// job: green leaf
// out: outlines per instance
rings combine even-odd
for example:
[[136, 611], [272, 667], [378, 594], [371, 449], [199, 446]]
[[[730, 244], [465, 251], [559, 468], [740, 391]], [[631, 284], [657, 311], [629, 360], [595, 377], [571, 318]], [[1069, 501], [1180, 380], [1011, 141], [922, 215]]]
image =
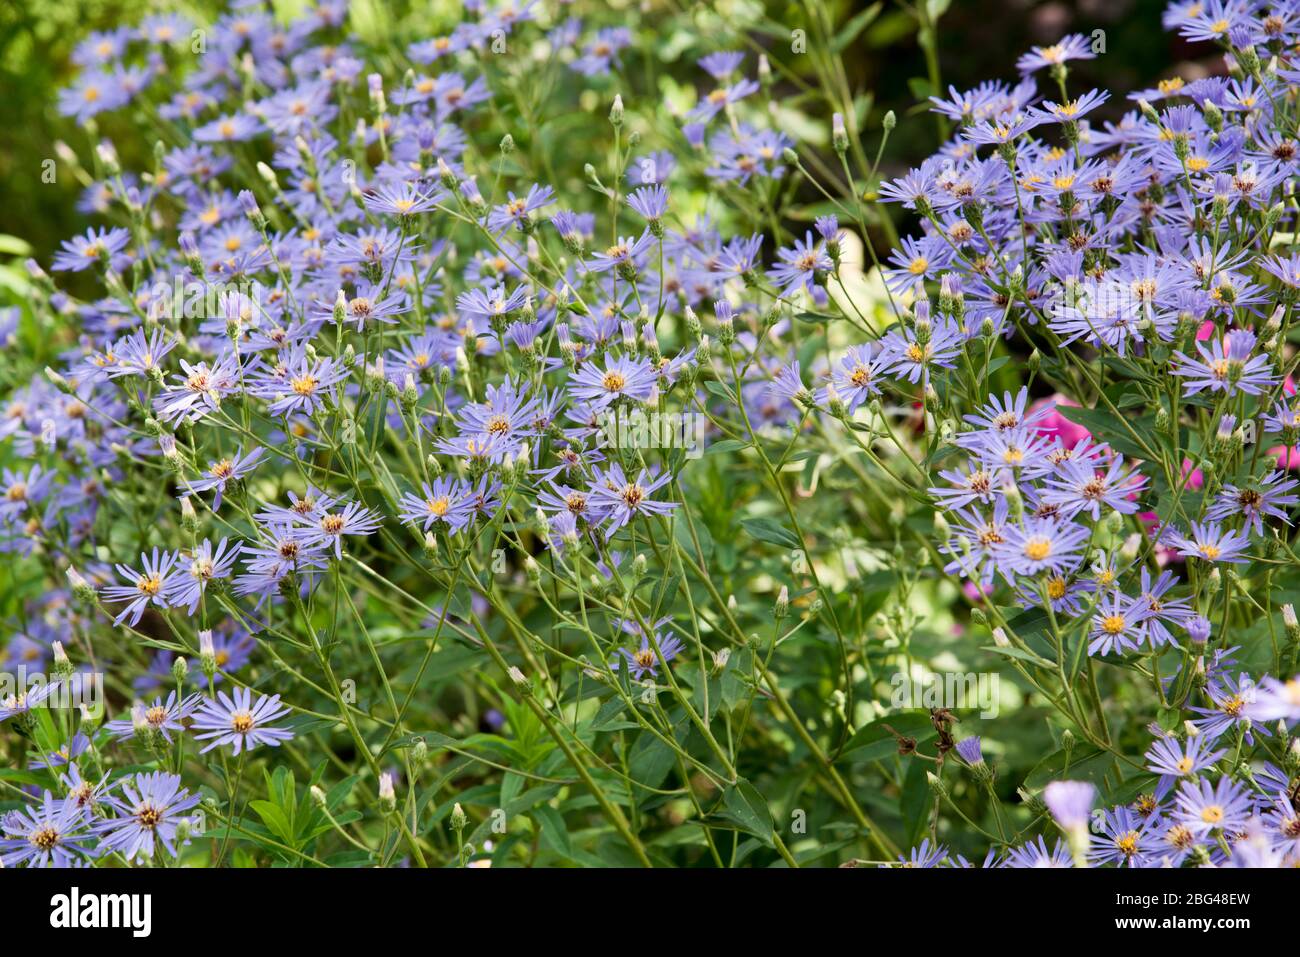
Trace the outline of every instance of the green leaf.
[[914, 739], [919, 743], [930, 740], [937, 734], [930, 720], [928, 712], [912, 710], [880, 718], [863, 727], [851, 737], [840, 754], [841, 759], [851, 757], [855, 763], [882, 759], [897, 752], [897, 735]]
[[761, 795], [747, 779], [740, 778], [735, 785], [728, 788], [724, 794], [724, 816], [735, 823], [743, 830], [755, 836], [768, 847], [774, 846], [771, 810]]
[[883, 6], [880, 1], [868, 7], [848, 21], [831, 41], [830, 48], [833, 53], [840, 53], [854, 41], [862, 31], [874, 21], [879, 15]]
[[756, 540], [775, 545], [788, 549], [796, 550], [804, 548], [802, 541], [791, 531], [773, 519], [764, 517], [742, 520], [742, 525], [747, 533]]

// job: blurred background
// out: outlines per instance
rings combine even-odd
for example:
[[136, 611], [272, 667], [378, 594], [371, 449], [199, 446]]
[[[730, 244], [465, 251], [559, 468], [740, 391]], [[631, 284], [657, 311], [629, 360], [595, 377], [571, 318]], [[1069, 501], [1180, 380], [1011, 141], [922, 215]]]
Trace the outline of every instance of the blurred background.
[[[1078, 82], [1134, 90], [1177, 71], [1189, 79], [1207, 66], [1185, 62], [1193, 50], [1160, 26], [1163, 0], [1047, 0], [927, 0], [924, 9], [896, 2], [868, 4], [853, 0], [825, 4], [843, 49], [850, 87], [864, 100], [865, 130], [877, 130], [884, 110], [895, 109], [900, 121], [886, 155], [883, 171], [888, 177], [916, 163], [936, 147], [935, 127], [916, 105], [930, 91], [936, 65], [942, 90], [951, 84], [963, 90], [989, 78], [1014, 79], [1014, 59], [1031, 45], [1052, 43], [1068, 32], [1105, 31], [1106, 56], [1075, 65]], [[91, 144], [85, 130], [57, 114], [55, 94], [77, 74], [71, 56], [74, 46], [91, 31], [136, 24], [148, 13], [178, 10], [200, 23], [210, 21], [223, 4], [146, 0], [142, 3], [117, 0], [6, 0], [0, 7], [0, 103], [5, 108], [0, 158], [0, 302], [20, 302], [24, 282], [20, 264], [29, 254], [45, 265], [62, 240], [85, 228], [87, 216], [76, 207], [83, 187], [61, 167], [55, 183], [41, 182], [42, 162], [55, 157], [55, 142], [63, 139], [84, 157]], [[805, 25], [809, 7], [800, 2], [762, 4], [756, 0], [692, 3], [688, 0], [647, 0], [643, 3], [616, 1], [610, 5], [624, 9], [629, 26], [657, 33], [660, 68], [686, 83], [699, 80], [692, 60], [700, 38], [690, 36], [701, 14], [713, 13], [734, 26], [766, 24], [768, 28], [751, 30], [776, 58], [800, 72], [800, 57], [791, 55], [780, 28]], [[456, 2], [383, 0], [386, 30], [400, 34], [404, 24], [422, 23], [426, 33], [430, 16], [458, 17]], [[102, 119], [101, 132], [115, 140], [126, 168], [139, 167], [151, 145], [113, 136], [116, 120], [127, 129], [126, 111]], [[364, 43], [379, 0], [352, 0], [353, 29]], [[935, 58], [926, 56], [921, 20], [936, 13]], [[1129, 105], [1121, 98], [1107, 105], [1112, 118]], [[291, 9], [301, 4], [296, 0], [276, 0], [275, 7]], [[582, 16], [581, 4], [574, 4], [564, 14]]]

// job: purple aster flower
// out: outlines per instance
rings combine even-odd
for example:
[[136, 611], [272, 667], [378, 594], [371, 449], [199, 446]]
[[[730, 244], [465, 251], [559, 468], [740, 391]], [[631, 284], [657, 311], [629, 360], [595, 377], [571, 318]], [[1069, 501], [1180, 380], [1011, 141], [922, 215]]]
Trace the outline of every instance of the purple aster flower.
[[965, 414], [962, 419], [980, 429], [997, 431], [1001, 432], [1035, 425], [1052, 414], [1055, 408], [1054, 403], [1046, 403], [1038, 409], [1026, 412], [1029, 399], [1028, 388], [1023, 386], [1014, 397], [1009, 391], [1005, 391], [1001, 399], [995, 394], [990, 394], [988, 402], [974, 414]]
[[332, 544], [336, 558], [341, 558], [341, 540], [344, 535], [363, 536], [371, 534], [382, 526], [382, 518], [374, 511], [356, 502], [349, 502], [341, 507], [319, 516], [315, 525], [305, 528], [303, 534], [304, 541], [309, 545]]
[[760, 90], [760, 86], [754, 79], [742, 78], [733, 83], [721, 85], [702, 98], [698, 103], [686, 116], [689, 121], [706, 123], [727, 107]]
[[1258, 535], [1263, 533], [1262, 519], [1265, 515], [1277, 518], [1289, 525], [1290, 521], [1283, 506], [1291, 506], [1300, 501], [1300, 496], [1289, 494], [1300, 482], [1289, 478], [1282, 471], [1274, 471], [1262, 479], [1241, 485], [1225, 484], [1213, 504], [1205, 511], [1205, 517], [1215, 522], [1239, 515], [1243, 516], [1246, 524]]
[[1254, 724], [1249, 717], [1249, 711], [1258, 699], [1258, 688], [1249, 675], [1239, 675], [1224, 674], [1212, 677], [1204, 690], [1212, 707], [1189, 706], [1192, 711], [1204, 717], [1192, 720], [1199, 732], [1213, 739], [1220, 737], [1231, 729], [1238, 729], [1246, 732], [1244, 737], [1248, 744], [1253, 743], [1255, 732], [1271, 737], [1271, 732], [1266, 723]]
[[918, 303], [917, 322], [907, 327], [896, 327], [880, 339], [880, 360], [888, 374], [916, 383], [924, 379], [928, 384], [931, 367], [952, 368], [963, 344], [963, 338], [960, 328], [946, 317], [933, 324], [921, 316], [923, 300]]
[[[657, 654], [648, 636], [637, 621], [625, 620], [619, 622], [623, 631], [635, 637], [639, 636], [641, 640], [639, 648], [635, 651], [620, 647], [619, 652], [624, 656], [631, 678], [640, 681], [646, 673], [653, 677], [658, 677], [658, 665], [670, 662], [680, 653], [684, 646], [683, 642], [675, 636], [662, 633], [660, 629], [671, 620], [666, 617], [655, 622], [653, 626], [653, 635], [663, 658]], [[618, 668], [619, 662], [615, 661], [613, 667]]]
[[435, 478], [432, 484], [424, 483], [421, 496], [403, 492], [399, 500], [399, 516], [402, 520], [420, 525], [425, 532], [441, 521], [451, 532], [460, 531], [472, 522], [472, 512], [468, 496], [468, 488], [464, 481], [449, 475], [443, 475]]
[[254, 705], [249, 688], [234, 688], [231, 696], [219, 690], [216, 699], [204, 699], [192, 722], [197, 740], [211, 740], [201, 751], [206, 752], [221, 745], [230, 744], [235, 756], [261, 745], [276, 746], [294, 736], [294, 732], [288, 729], [268, 726], [289, 713], [289, 707], [280, 704], [280, 695], [260, 696]]
[[779, 264], [768, 272], [768, 276], [777, 287], [782, 295], [786, 295], [801, 287], [811, 293], [815, 285], [816, 274], [828, 272], [834, 268], [834, 264], [820, 242], [813, 239], [812, 232], [807, 231], [803, 240], [796, 240], [794, 247], [782, 247], [777, 254]]
[[668, 201], [668, 193], [667, 188], [661, 185], [645, 185], [633, 191], [628, 198], [628, 205], [636, 212], [643, 217], [652, 228], [660, 223], [667, 209]]
[[1089, 782], [1072, 781], [1057, 781], [1047, 784], [1042, 796], [1044, 802], [1059, 825], [1068, 831], [1087, 827], [1096, 793], [1096, 787]]
[[1059, 837], [1050, 852], [1041, 834], [1037, 839], [1011, 851], [1004, 865], [1009, 868], [1070, 868], [1075, 866], [1067, 845]]
[[254, 448], [247, 456], [237, 451], [233, 457], [221, 459], [211, 464], [204, 476], [191, 482], [186, 481], [186, 490], [181, 497], [213, 489], [217, 490], [212, 507], [214, 513], [219, 510], [224, 492], [229, 483], [239, 481], [252, 472], [265, 452], [261, 446]]
[[631, 32], [625, 27], [613, 27], [599, 29], [594, 36], [584, 47], [581, 55], [570, 64], [571, 69], [585, 76], [607, 75], [612, 66], [620, 66], [621, 62], [618, 53], [631, 44]]
[[1165, 594], [1179, 583], [1172, 571], [1163, 571], [1153, 580], [1149, 569], [1143, 565], [1141, 572], [1141, 586], [1138, 601], [1144, 603], [1150, 614], [1145, 623], [1152, 648], [1162, 646], [1172, 641], [1173, 637], [1168, 630], [1165, 623], [1176, 624], [1187, 628], [1190, 634], [1193, 628], [1191, 621], [1194, 616], [1188, 598], [1167, 598]]
[[1122, 459], [1117, 456], [1106, 468], [1100, 471], [1094, 469], [1091, 463], [1070, 459], [1059, 464], [1056, 475], [1045, 478], [1046, 487], [1041, 496], [1041, 501], [1057, 507], [1060, 515], [1065, 518], [1073, 518], [1083, 512], [1090, 513], [1094, 520], [1100, 520], [1103, 504], [1119, 514], [1132, 514], [1138, 511], [1137, 497], [1147, 482], [1147, 478], [1132, 468], [1126, 470]]
[[133, 706], [129, 717], [106, 722], [105, 728], [111, 737], [118, 739], [132, 738], [137, 732], [137, 726], [158, 734], [169, 743], [172, 743], [171, 732], [181, 733], [185, 728], [185, 722], [199, 704], [199, 695], [192, 695], [179, 699], [176, 691], [170, 691], [165, 701], [160, 697], [155, 698], [152, 704], [147, 706], [139, 703]]
[[141, 554], [140, 559], [143, 570], [139, 572], [121, 564], [116, 566], [119, 576], [133, 583], [126, 586], [109, 586], [104, 588], [102, 594], [105, 600], [110, 602], [123, 601], [128, 603], [114, 619], [114, 624], [119, 624], [129, 618], [131, 627], [137, 625], [146, 607], [151, 604], [161, 608], [169, 607], [168, 591], [171, 586], [169, 579], [178, 556], [170, 552], [160, 552], [156, 546], [151, 555]]
[[1209, 344], [1197, 343], [1197, 349], [1201, 359], [1194, 359], [1181, 352], [1176, 352], [1171, 371], [1175, 375], [1186, 378], [1184, 389], [1186, 395], [1191, 395], [1205, 389], [1231, 396], [1240, 392], [1257, 395], [1274, 385], [1278, 378], [1272, 370], [1272, 361], [1268, 355], [1252, 355], [1256, 340], [1255, 334], [1245, 330], [1233, 330], [1224, 334], [1222, 338]]
[[138, 330], [114, 344], [113, 350], [117, 355], [117, 364], [108, 370], [108, 375], [113, 378], [126, 375], [153, 376], [161, 371], [161, 362], [177, 345], [176, 338], [168, 338], [163, 330], [156, 329], [151, 333], [147, 333], [143, 330]]
[[928, 869], [937, 867], [948, 860], [948, 851], [945, 846], [937, 844], [931, 847], [929, 838], [924, 838], [919, 846], [913, 848], [907, 856], [899, 855], [896, 866], [908, 869]]
[[1023, 77], [1042, 69], [1060, 66], [1071, 60], [1095, 58], [1090, 40], [1082, 34], [1070, 34], [1054, 44], [1047, 46], [1035, 46], [1017, 60], [1016, 67]]
[[623, 355], [615, 358], [606, 358], [604, 370], [597, 368], [594, 362], [585, 363], [572, 377], [569, 393], [575, 398], [587, 401], [602, 409], [624, 395], [642, 403], [650, 398], [656, 387], [656, 379], [651, 363], [647, 360], [635, 360]]
[[1089, 861], [1095, 864], [1108, 863], [1122, 864], [1131, 867], [1139, 867], [1149, 865], [1160, 848], [1159, 820], [1155, 817], [1143, 819], [1127, 807], [1120, 806], [1104, 812], [1100, 825], [1100, 833], [1092, 834], [1088, 857]]
[[593, 254], [593, 259], [587, 261], [588, 268], [594, 272], [605, 272], [613, 269], [623, 273], [634, 269], [636, 260], [657, 241], [648, 229], [639, 237], [634, 239], [630, 237], [619, 237], [615, 243], [604, 250]]
[[178, 568], [168, 581], [167, 602], [174, 607], [185, 607], [187, 615], [194, 616], [211, 580], [228, 578], [242, 547], [238, 542], [229, 547], [227, 538], [222, 538], [215, 548], [211, 541], [205, 540], [197, 546], [189, 560], [187, 569], [185, 558], [178, 555]]
[[177, 828], [188, 812], [200, 802], [200, 795], [190, 793], [182, 787], [180, 776], [161, 771], [138, 774], [121, 784], [121, 795], [109, 797], [107, 802], [119, 816], [101, 821], [94, 825], [94, 830], [101, 835], [101, 850], [119, 852], [128, 860], [148, 861], [153, 858], [159, 845], [175, 858]]
[[1177, 551], [1180, 556], [1198, 558], [1207, 562], [1247, 563], [1250, 559], [1241, 555], [1249, 546], [1249, 535], [1241, 531], [1223, 530], [1218, 522], [1193, 523], [1191, 536], [1185, 536], [1171, 526], [1167, 527], [1162, 537], [1163, 543]]
[[678, 503], [653, 501], [649, 498], [655, 491], [670, 482], [672, 477], [668, 472], [655, 477], [647, 470], [643, 468], [635, 481], [628, 480], [619, 464], [614, 463], [607, 472], [593, 466], [594, 477], [591, 490], [591, 501], [607, 518], [606, 539], [638, 515], [663, 515], [676, 508]]
[[1094, 89], [1079, 97], [1059, 104], [1046, 100], [1041, 107], [1033, 107], [1029, 112], [1029, 116], [1045, 122], [1072, 123], [1077, 121], [1103, 104], [1109, 99], [1109, 92], [1102, 90]]
[[74, 799], [56, 799], [47, 789], [40, 804], [7, 813], [3, 820], [4, 839], [0, 840], [0, 863], [7, 868], [21, 863], [29, 867], [70, 867], [95, 855], [94, 850], [85, 846], [95, 836], [85, 829], [90, 820], [81, 805]]
[[114, 110], [127, 104], [131, 98], [125, 87], [117, 77], [106, 72], [96, 70], [88, 72], [77, 78], [72, 85], [59, 91], [58, 108], [62, 115], [73, 118], [79, 123], [84, 123], [100, 113]]
[[1186, 777], [1197, 774], [1209, 768], [1225, 754], [1226, 750], [1208, 751], [1214, 742], [1203, 735], [1197, 735], [1188, 738], [1185, 744], [1172, 737], [1165, 737], [1155, 741], [1145, 755], [1148, 770], [1169, 778]]
[[1116, 590], [1104, 596], [1098, 603], [1092, 618], [1088, 654], [1093, 655], [1114, 654], [1137, 649], [1147, 637], [1147, 619], [1152, 615], [1149, 608], [1143, 601], [1131, 599]]
[[986, 505], [992, 503], [1000, 493], [1001, 476], [997, 470], [986, 470], [977, 461], [967, 465], [966, 471], [954, 470], [940, 470], [939, 475], [951, 484], [951, 487], [933, 487], [927, 490], [945, 509], [959, 509], [978, 501]]
[[1047, 572], [1063, 576], [1079, 564], [1082, 550], [1090, 535], [1089, 529], [1072, 522], [1027, 516], [1022, 525], [1006, 527], [1003, 540], [994, 547], [994, 555], [998, 568], [1010, 581], [1014, 575], [1036, 575]]
[[1180, 786], [1175, 799], [1174, 818], [1199, 837], [1214, 831], [1231, 834], [1241, 831], [1250, 816], [1253, 806], [1249, 796], [1232, 778], [1224, 774], [1214, 786], [1208, 780], [1184, 781]]
[[77, 236], [63, 242], [61, 248], [52, 261], [51, 268], [56, 271], [77, 272], [96, 265], [108, 266], [111, 260], [127, 246], [130, 240], [130, 231], [121, 227], [106, 229], [101, 227], [98, 231], [89, 228], [84, 236]]
[[415, 183], [404, 182], [399, 184], [379, 187], [364, 193], [365, 207], [373, 212], [390, 214], [402, 217], [408, 217], [433, 209], [446, 194], [436, 190], [422, 192]]
[[237, 142], [249, 140], [259, 133], [262, 128], [261, 123], [254, 117], [248, 114], [238, 114], [221, 116], [195, 129], [192, 135], [195, 141], [200, 143]]
[[533, 224], [532, 213], [554, 202], [554, 190], [550, 187], [533, 184], [524, 197], [516, 197], [513, 192], [508, 192], [508, 201], [493, 208], [486, 220], [487, 227], [494, 232], [500, 232], [513, 226], [522, 231], [531, 231]]
[[268, 410], [272, 415], [287, 416], [298, 413], [312, 415], [334, 399], [335, 387], [349, 377], [348, 370], [330, 357], [309, 358], [304, 352], [299, 352], [287, 359], [282, 368], [257, 377], [247, 385], [250, 393], [269, 402]]
[[178, 384], [164, 391], [154, 399], [154, 407], [160, 418], [167, 422], [196, 421], [219, 408], [223, 398], [233, 395], [240, 389], [241, 372], [238, 355], [230, 353], [210, 364], [203, 362], [192, 365], [182, 358], [181, 363], [183, 373], [172, 377]]

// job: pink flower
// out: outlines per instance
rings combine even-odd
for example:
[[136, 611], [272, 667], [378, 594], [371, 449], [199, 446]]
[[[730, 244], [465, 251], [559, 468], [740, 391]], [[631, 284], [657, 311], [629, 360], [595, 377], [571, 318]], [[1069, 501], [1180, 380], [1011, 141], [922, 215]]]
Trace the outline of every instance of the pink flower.
[[1039, 400], [1031, 406], [1031, 413], [1051, 404], [1055, 406], [1052, 411], [1042, 418], [1037, 424], [1038, 431], [1047, 437], [1057, 437], [1066, 447], [1071, 447], [1081, 440], [1090, 437], [1090, 432], [1082, 426], [1067, 419], [1056, 410], [1063, 406], [1078, 407], [1078, 403], [1059, 394]]
[[1300, 447], [1292, 447], [1278, 446], [1268, 450], [1268, 454], [1276, 458], [1278, 468], [1290, 470], [1300, 470]]

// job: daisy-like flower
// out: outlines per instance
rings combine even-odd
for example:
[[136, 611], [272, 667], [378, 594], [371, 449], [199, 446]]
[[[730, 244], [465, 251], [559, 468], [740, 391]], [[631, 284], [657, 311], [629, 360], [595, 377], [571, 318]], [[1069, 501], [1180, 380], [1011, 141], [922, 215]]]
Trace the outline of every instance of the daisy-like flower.
[[88, 818], [85, 810], [74, 798], [55, 799], [49, 791], [45, 791], [41, 803], [6, 814], [3, 820], [4, 839], [0, 839], [0, 864], [6, 867], [22, 864], [28, 867], [68, 867], [95, 856], [95, 851], [87, 846], [95, 836], [87, 830]]
[[668, 192], [666, 187], [659, 185], [645, 185], [633, 191], [629, 196], [627, 200], [629, 206], [646, 220], [653, 230], [661, 221], [667, 209], [668, 201]]
[[594, 362], [585, 363], [572, 377], [568, 392], [575, 398], [589, 402], [597, 408], [604, 408], [625, 395], [641, 403], [650, 397], [657, 385], [652, 364], [647, 360], [635, 360], [623, 355], [612, 358], [606, 358], [604, 369], [598, 368]]
[[268, 411], [273, 415], [286, 417], [295, 414], [312, 415], [334, 399], [335, 387], [349, 377], [348, 370], [332, 358], [319, 356], [313, 360], [304, 353], [298, 353], [288, 359], [283, 368], [268, 375], [261, 376], [249, 383], [248, 392], [270, 402]]
[[[652, 627], [654, 640], [663, 656], [658, 655], [649, 637], [638, 622], [625, 620], [620, 623], [623, 631], [641, 639], [639, 648], [634, 651], [621, 646], [618, 650], [622, 655], [632, 678], [639, 681], [647, 674], [653, 677], [658, 677], [658, 666], [672, 661], [683, 649], [684, 643], [674, 635], [665, 634], [659, 630], [671, 620], [666, 617], [655, 622]], [[618, 668], [619, 662], [615, 661], [613, 667]]]
[[1048, 46], [1033, 46], [1030, 51], [1019, 58], [1016, 64], [1017, 70], [1024, 76], [1046, 68], [1059, 67], [1072, 60], [1095, 58], [1089, 38], [1077, 33], [1068, 35], [1056, 43]]
[[998, 569], [1011, 581], [1016, 576], [1033, 576], [1046, 572], [1063, 576], [1081, 562], [1083, 548], [1090, 535], [1089, 529], [1075, 523], [1058, 521], [1049, 518], [1027, 517], [1022, 525], [1006, 527], [1003, 540], [992, 550]]
[[813, 292], [817, 274], [831, 271], [835, 266], [820, 241], [814, 240], [811, 231], [807, 231], [803, 240], [796, 240], [795, 246], [779, 248], [777, 255], [779, 264], [768, 272], [768, 276], [784, 296], [800, 288]]
[[1104, 655], [1136, 650], [1147, 637], [1146, 623], [1151, 614], [1150, 609], [1142, 601], [1131, 599], [1117, 591], [1110, 593], [1101, 599], [1092, 618], [1088, 654], [1093, 655]]
[[907, 856], [900, 855], [895, 865], [880, 865], [884, 867], [893, 866], [908, 869], [928, 869], [937, 867], [948, 860], [948, 849], [942, 845], [931, 846], [929, 838], [924, 838], [919, 846], [913, 848]]
[[980, 429], [1002, 432], [1024, 427], [1035, 426], [1040, 422], [1052, 416], [1055, 410], [1055, 402], [1045, 402], [1037, 408], [1028, 410], [1029, 396], [1028, 387], [1022, 387], [1014, 397], [1007, 390], [1000, 399], [996, 394], [990, 394], [987, 403], [975, 413], [963, 415], [963, 419]]
[[1066, 844], [1058, 838], [1053, 848], [1049, 852], [1043, 836], [1039, 835], [1037, 839], [1011, 851], [1004, 865], [1009, 868], [1070, 868], [1074, 866], [1073, 859]]
[[406, 218], [434, 208], [442, 198], [437, 191], [421, 192], [414, 183], [404, 182], [399, 184], [382, 186], [364, 193], [365, 207], [373, 212], [391, 214]]
[[93, 829], [100, 835], [102, 850], [119, 852], [129, 861], [147, 861], [152, 859], [160, 845], [173, 858], [177, 853], [176, 842], [177, 828], [188, 812], [200, 802], [200, 795], [192, 794], [182, 787], [180, 776], [161, 771], [138, 774], [121, 784], [119, 795], [109, 797], [106, 802], [119, 815], [96, 823]]
[[1092, 835], [1087, 858], [1094, 864], [1113, 863], [1134, 867], [1139, 867], [1151, 863], [1153, 856], [1160, 848], [1159, 821], [1155, 818], [1141, 818], [1127, 807], [1119, 806], [1103, 813], [1099, 832]]
[[1225, 531], [1218, 522], [1193, 523], [1190, 536], [1185, 536], [1171, 526], [1166, 529], [1163, 543], [1172, 548], [1181, 556], [1197, 558], [1207, 562], [1247, 563], [1250, 559], [1241, 554], [1249, 547], [1249, 535], [1244, 532], [1232, 530]]
[[1197, 343], [1199, 360], [1177, 351], [1171, 368], [1172, 374], [1185, 378], [1184, 391], [1187, 396], [1207, 389], [1213, 392], [1222, 392], [1229, 396], [1242, 392], [1252, 395], [1259, 395], [1278, 381], [1269, 355], [1252, 355], [1257, 340], [1254, 334], [1246, 330], [1233, 330], [1224, 334], [1222, 338], [1209, 344]]
[[1222, 674], [1211, 678], [1204, 690], [1211, 704], [1209, 708], [1193, 705], [1189, 709], [1202, 717], [1193, 720], [1193, 724], [1200, 733], [1212, 738], [1217, 738], [1234, 729], [1245, 731], [1246, 743], [1253, 743], [1255, 733], [1272, 736], [1267, 723], [1254, 724], [1248, 714], [1258, 698], [1258, 687], [1248, 675]]
[[185, 723], [199, 704], [199, 696], [194, 694], [180, 699], [176, 692], [172, 690], [165, 700], [158, 696], [149, 706], [139, 703], [133, 706], [129, 717], [106, 722], [105, 728], [111, 736], [117, 739], [132, 738], [140, 727], [158, 734], [170, 744], [172, 732], [181, 733], [185, 728]]
[[168, 581], [167, 602], [174, 607], [185, 607], [187, 615], [194, 616], [211, 580], [228, 578], [242, 547], [238, 542], [228, 546], [228, 540], [223, 537], [215, 547], [211, 541], [205, 540], [198, 545], [189, 559], [178, 555], [176, 572]]
[[650, 497], [654, 492], [671, 481], [672, 475], [665, 472], [656, 477], [643, 467], [636, 480], [631, 480], [625, 475], [621, 466], [614, 462], [608, 471], [602, 471], [598, 466], [593, 468], [594, 478], [591, 490], [591, 499], [594, 505], [607, 515], [605, 538], [609, 539], [617, 531], [638, 515], [663, 515], [677, 507], [679, 503], [651, 501]]
[[1145, 622], [1149, 640], [1153, 648], [1165, 645], [1174, 639], [1165, 624], [1173, 624], [1186, 628], [1190, 634], [1198, 633], [1200, 626], [1192, 621], [1195, 617], [1188, 598], [1167, 598], [1165, 594], [1179, 583], [1172, 571], [1163, 571], [1153, 579], [1149, 568], [1142, 566], [1140, 592], [1136, 601], [1141, 602], [1150, 613]]
[[168, 338], [162, 330], [157, 329], [147, 334], [144, 330], [137, 330], [114, 345], [113, 350], [116, 354], [116, 364], [106, 372], [110, 378], [131, 375], [153, 376], [161, 372], [161, 362], [177, 345], [176, 338]]
[[356, 502], [350, 502], [342, 507], [320, 515], [315, 525], [306, 527], [303, 532], [304, 540], [311, 545], [332, 544], [336, 558], [341, 558], [341, 541], [344, 535], [363, 536], [371, 534], [382, 526], [382, 519], [376, 512]]
[[219, 510], [224, 492], [228, 484], [239, 481], [252, 472], [264, 454], [265, 449], [259, 446], [246, 455], [237, 452], [232, 456], [212, 462], [202, 477], [195, 480], [186, 482], [186, 490], [181, 497], [214, 489], [216, 490], [212, 507], [214, 513]]
[[602, 252], [595, 252], [592, 259], [587, 261], [586, 265], [592, 272], [605, 272], [611, 270], [616, 270], [622, 273], [635, 269], [635, 261], [657, 241], [648, 228], [639, 238], [621, 237], [612, 245]]
[[146, 607], [152, 604], [161, 609], [169, 606], [168, 592], [170, 585], [169, 577], [172, 573], [178, 556], [174, 552], [162, 552], [155, 546], [151, 554], [140, 553], [141, 572], [122, 564], [115, 566], [121, 578], [133, 583], [125, 586], [106, 586], [102, 593], [105, 600], [112, 602], [123, 601], [128, 603], [114, 619], [114, 624], [119, 624], [128, 619], [131, 626], [137, 625]]
[[1029, 115], [1045, 122], [1072, 123], [1104, 104], [1109, 98], [1109, 92], [1095, 89], [1079, 97], [1059, 104], [1049, 101], [1044, 102], [1042, 106], [1031, 108]]
[[[840, 398], [844, 401], [847, 412], [851, 414], [874, 395], [881, 394], [880, 378], [887, 364], [877, 352], [871, 343], [850, 346], [831, 375], [831, 382]], [[825, 405], [829, 399], [829, 389], [822, 388], [815, 396], [818, 405]]]
[[533, 228], [534, 221], [532, 213], [554, 202], [554, 191], [551, 187], [532, 184], [524, 197], [516, 197], [513, 192], [508, 192], [508, 201], [493, 208], [487, 217], [486, 226], [495, 233], [514, 227], [525, 233]]
[[176, 384], [165, 390], [154, 399], [154, 407], [160, 418], [167, 422], [196, 421], [219, 408], [222, 399], [236, 393], [240, 387], [241, 370], [238, 355], [229, 353], [213, 363], [202, 362], [192, 365], [186, 360], [180, 360], [183, 373], [173, 377]]
[[986, 469], [977, 462], [968, 465], [965, 472], [957, 470], [940, 470], [939, 475], [950, 483], [952, 487], [935, 487], [928, 489], [929, 493], [947, 509], [958, 509], [977, 501], [983, 504], [991, 504], [1001, 493], [1000, 487], [1002, 480], [1001, 471]]
[[1175, 799], [1174, 819], [1188, 828], [1197, 836], [1203, 836], [1214, 831], [1229, 834], [1241, 831], [1251, 814], [1253, 804], [1246, 792], [1231, 778], [1224, 774], [1214, 786], [1206, 779], [1184, 781], [1180, 786]]
[[1275, 470], [1263, 479], [1238, 486], [1233, 484], [1225, 484], [1213, 504], [1205, 511], [1205, 518], [1214, 521], [1219, 521], [1240, 515], [1245, 519], [1246, 526], [1252, 529], [1257, 536], [1263, 533], [1263, 516], [1271, 516], [1291, 525], [1285, 508], [1300, 502], [1300, 496], [1290, 493], [1300, 482], [1286, 478], [1285, 473]]
[[403, 493], [399, 499], [399, 516], [402, 520], [420, 525], [427, 533], [436, 523], [443, 523], [450, 532], [460, 531], [472, 522], [473, 514], [468, 495], [469, 490], [464, 481], [449, 475], [443, 475], [435, 478], [432, 484], [426, 483], [422, 485], [421, 494]]
[[1122, 514], [1132, 514], [1138, 511], [1137, 497], [1147, 482], [1147, 478], [1134, 469], [1125, 469], [1122, 459], [1117, 456], [1104, 470], [1095, 470], [1091, 463], [1071, 459], [1058, 464], [1056, 475], [1045, 478], [1046, 488], [1040, 497], [1043, 502], [1056, 506], [1061, 517], [1072, 518], [1084, 512], [1090, 513], [1094, 520], [1100, 520], [1102, 505]]
[[261, 745], [276, 746], [294, 736], [294, 731], [269, 726], [289, 713], [289, 708], [281, 704], [279, 695], [260, 696], [254, 705], [249, 688], [235, 688], [230, 696], [219, 690], [216, 699], [204, 699], [194, 718], [193, 725], [196, 739], [211, 741], [201, 751], [206, 752], [221, 745], [230, 744], [235, 756]]
[[108, 266], [115, 255], [124, 250], [130, 240], [130, 232], [124, 228], [118, 227], [109, 229], [101, 228], [97, 231], [89, 229], [84, 236], [77, 236], [62, 243], [61, 249], [55, 256], [51, 265], [52, 270], [75, 272], [98, 265]]
[[1148, 770], [1169, 778], [1181, 778], [1197, 774], [1209, 768], [1225, 754], [1225, 750], [1209, 751], [1214, 742], [1203, 735], [1196, 735], [1188, 738], [1185, 744], [1172, 737], [1159, 738], [1145, 754]]
[[880, 357], [887, 373], [898, 378], [904, 378], [911, 382], [928, 381], [932, 367], [952, 368], [963, 344], [963, 339], [960, 327], [944, 317], [937, 323], [932, 324], [923, 318], [918, 307], [917, 323], [905, 328], [896, 328], [882, 337]]

